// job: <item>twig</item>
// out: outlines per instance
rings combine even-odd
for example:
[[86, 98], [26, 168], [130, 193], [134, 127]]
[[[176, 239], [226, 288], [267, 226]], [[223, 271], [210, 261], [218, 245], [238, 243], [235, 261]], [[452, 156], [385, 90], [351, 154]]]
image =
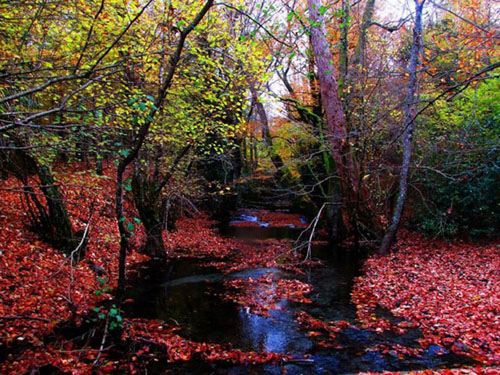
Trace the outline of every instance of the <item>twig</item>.
[[97, 354], [96, 358], [93, 363], [93, 367], [96, 366], [104, 349], [104, 347], [106, 340], [108, 332], [109, 320], [109, 314], [106, 320], [104, 331], [102, 339], [99, 350]]
[[93, 71], [98, 67], [101, 62], [117, 44], [127, 32], [131, 27], [141, 16], [144, 12], [149, 6], [152, 2], [154, 0], [149, 0], [129, 23], [120, 33], [115, 39], [113, 42], [104, 52], [97, 60], [90, 69], [89, 71], [91, 72]]
[[407, 18], [403, 19], [400, 20], [397, 25], [393, 26], [390, 26], [386, 24], [382, 24], [373, 20], [370, 24], [370, 26], [377, 26], [391, 33], [398, 30], [403, 27], [406, 22], [408, 22], [409, 18], [408, 16]]
[[46, 88], [51, 86], [56, 83], [80, 79], [90, 77], [91, 73], [99, 71], [106, 70], [117, 67], [121, 64], [119, 63], [115, 63], [110, 65], [104, 66], [100, 68], [96, 68], [91, 71], [87, 71], [79, 74], [62, 76], [56, 77], [48, 80], [42, 84], [36, 87], [31, 88], [5, 97], [0, 98], [0, 104], [17, 99], [24, 96], [36, 93], [42, 91]]
[[73, 70], [73, 74], [76, 74], [85, 53], [89, 44], [94, 28], [95, 25], [98, 19], [104, 8], [105, 4], [105, 0], [101, 0], [101, 4], [95, 16], [88, 33], [87, 36], [84, 46], [81, 52], [78, 60]]
[[273, 39], [279, 43], [284, 45], [290, 48], [294, 47], [290, 45], [282, 40], [281, 40], [272, 33], [261, 23], [253, 17], [247, 13], [240, 9], [229, 4], [221, 2], [218, 3], [215, 3], [214, 6], [218, 6], [219, 5], [224, 6], [233, 10], [248, 18], [253, 22], [259, 26], [261, 28]]
[[93, 209], [94, 203], [92, 203], [90, 209], [91, 210], [88, 221], [86, 225], [85, 230], [80, 241], [78, 245], [70, 254], [70, 267], [71, 271], [70, 276], [70, 281], [68, 287], [68, 300], [71, 301], [71, 287], [73, 283], [74, 275], [74, 270], [73, 266], [74, 258], [76, 254], [80, 249], [83, 245], [87, 236], [93, 214]]
[[318, 223], [321, 216], [322, 212], [326, 205], [326, 203], [324, 203], [321, 207], [316, 216], [311, 223], [312, 227], [308, 242], [307, 252], [304, 261], [311, 260], [311, 254], [312, 240]]
[[472, 26], [488, 34], [488, 30], [485, 28], [465, 18], [453, 11], [447, 8], [446, 8], [439, 4], [431, 0], [429, 0], [433, 5], [442, 10], [451, 14]]

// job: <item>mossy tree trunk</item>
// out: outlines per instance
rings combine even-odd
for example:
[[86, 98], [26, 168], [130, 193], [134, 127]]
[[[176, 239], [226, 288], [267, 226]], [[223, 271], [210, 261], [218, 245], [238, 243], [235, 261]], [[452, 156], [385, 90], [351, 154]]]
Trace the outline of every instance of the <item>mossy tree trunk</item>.
[[[39, 233], [42, 238], [67, 254], [70, 254], [76, 247], [79, 242], [75, 235], [63, 196], [56, 182], [52, 173], [48, 167], [41, 164], [32, 156], [28, 152], [24, 150], [20, 141], [9, 138], [13, 147], [9, 150], [5, 150], [0, 153], [0, 169], [6, 174], [12, 175], [22, 182], [24, 186], [25, 196], [28, 201], [28, 210], [34, 206], [34, 211], [28, 213], [33, 226]], [[34, 175], [38, 176], [40, 182], [39, 187], [45, 199], [46, 204], [39, 200], [37, 194], [36, 189], [29, 184], [28, 178]]]
[[132, 189], [134, 201], [146, 233], [146, 242], [143, 249], [146, 254], [153, 258], [162, 258], [166, 257], [166, 251], [162, 237], [166, 209], [166, 205], [160, 191], [158, 191], [158, 184], [156, 184], [142, 171], [136, 169], [132, 178]]

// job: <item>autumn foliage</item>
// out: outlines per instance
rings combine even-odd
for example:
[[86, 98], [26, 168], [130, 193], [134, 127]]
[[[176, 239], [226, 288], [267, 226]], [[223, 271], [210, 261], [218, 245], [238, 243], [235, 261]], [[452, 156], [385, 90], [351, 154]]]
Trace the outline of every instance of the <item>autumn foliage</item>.
[[[0, 267], [0, 346], [6, 350], [13, 346], [30, 348], [20, 354], [20, 358], [1, 365], [0, 372], [17, 374], [51, 362], [55, 367], [71, 369], [79, 362], [78, 356], [71, 352], [72, 343], [63, 343], [60, 348], [52, 345], [44, 346], [44, 339], [60, 325], [69, 322], [80, 326], [92, 307], [112, 298], [108, 293], [95, 293], [105, 286], [112, 288], [116, 286], [118, 261], [117, 255], [118, 247], [116, 223], [112, 214], [111, 195], [113, 183], [110, 177], [96, 177], [88, 173], [80, 173], [77, 168], [60, 170], [60, 184], [64, 189], [75, 228], [84, 228], [90, 220], [88, 248], [84, 260], [77, 263], [42, 241], [29, 229], [29, 222], [23, 207], [24, 202], [18, 191], [23, 188], [13, 178], [1, 183], [2, 195], [0, 202], [1, 250]], [[130, 266], [146, 260], [145, 256], [134, 252], [128, 257]], [[105, 274], [100, 282], [93, 268], [100, 267]], [[63, 173], [71, 173], [70, 177], [64, 177]]]
[[[118, 233], [113, 214], [113, 173], [98, 178], [90, 172], [80, 172], [78, 165], [58, 170], [58, 182], [63, 189], [75, 229], [84, 229], [88, 225], [88, 244], [84, 260], [77, 263], [39, 239], [29, 226], [29, 221], [23, 209], [23, 199], [19, 192], [21, 188], [13, 178], [1, 183], [2, 192], [0, 221], [2, 228], [0, 235], [2, 245], [0, 261], [0, 345], [6, 351], [19, 347], [17, 355], [10, 354], [8, 361], [0, 366], [1, 374], [17, 374], [48, 366], [76, 374], [90, 374], [95, 368], [94, 361], [99, 359], [105, 363], [98, 368], [104, 373], [114, 371], [125, 366], [133, 373], [142, 366], [127, 358], [118, 360], [106, 359], [108, 355], [92, 347], [80, 351], [77, 344], [60, 337], [57, 343], [47, 342], [47, 337], [55, 334], [62, 325], [82, 326], [97, 306], [105, 305], [111, 298], [110, 292], [116, 287], [118, 260]], [[165, 233], [165, 239], [171, 259], [181, 257], [207, 259], [206, 266], [215, 266], [226, 273], [252, 267], [279, 267], [287, 269], [299, 269], [297, 263], [302, 259], [281, 242], [273, 240], [260, 242], [253, 245], [220, 236], [212, 226], [216, 223], [203, 216], [196, 218], [185, 218], [178, 221], [176, 231]], [[162, 348], [170, 361], [185, 361], [195, 358], [211, 361], [224, 361], [232, 363], [257, 363], [287, 361], [287, 355], [261, 352], [246, 352], [226, 346], [191, 341], [177, 335], [178, 327], [153, 320], [125, 320], [121, 340], [143, 344], [149, 347]], [[264, 293], [270, 299], [290, 298], [302, 302], [307, 302], [306, 294], [310, 292], [308, 285], [295, 280], [278, 280], [278, 293]], [[145, 240], [142, 228], [137, 228], [132, 238], [134, 251], [128, 256], [129, 278], [136, 271], [134, 266], [150, 259], [137, 252]], [[235, 282], [232, 288], [246, 290], [245, 294], [228, 294], [227, 298], [244, 303], [252, 303], [244, 298], [254, 288], [271, 287], [271, 279], [262, 279], [258, 284], [248, 281]], [[260, 296], [255, 309], [263, 313], [274, 307]], [[130, 217], [136, 216], [132, 206], [127, 203], [126, 208]], [[134, 358], [140, 357], [146, 351], [138, 349]], [[104, 275], [96, 275], [96, 266]]]
[[[364, 326], [381, 333], [388, 329], [403, 331], [408, 327], [419, 327], [424, 335], [419, 344], [424, 348], [430, 345], [438, 345], [452, 352], [468, 356], [483, 364], [500, 365], [500, 316], [499, 312], [500, 300], [500, 246], [493, 244], [482, 246], [462, 242], [452, 243], [426, 240], [420, 236], [412, 234], [404, 237], [398, 244], [398, 251], [386, 257], [377, 257], [369, 259], [365, 265], [366, 276], [359, 278], [354, 288], [352, 298], [358, 309], [358, 318]], [[374, 311], [377, 305], [387, 308], [396, 316], [405, 319], [397, 326], [377, 317]]]

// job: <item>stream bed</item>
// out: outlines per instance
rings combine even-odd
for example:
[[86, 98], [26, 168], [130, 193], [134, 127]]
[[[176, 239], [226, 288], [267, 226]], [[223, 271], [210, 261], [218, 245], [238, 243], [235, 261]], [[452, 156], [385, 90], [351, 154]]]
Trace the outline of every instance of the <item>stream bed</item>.
[[[290, 363], [275, 365], [234, 365], [196, 361], [168, 364], [159, 362], [148, 369], [150, 374], [324, 374], [341, 374], [365, 371], [396, 371], [445, 367], [470, 364], [470, 360], [446, 352], [444, 348], [432, 346], [418, 355], [408, 356], [389, 350], [382, 352], [380, 346], [393, 347], [420, 348], [416, 340], [422, 337], [418, 329], [409, 329], [402, 336], [391, 332], [378, 334], [356, 327], [356, 311], [350, 296], [354, 278], [360, 275], [361, 262], [356, 254], [345, 252], [333, 252], [329, 246], [314, 247], [313, 256], [321, 260], [323, 265], [304, 269], [305, 273], [301, 275], [275, 268], [257, 268], [222, 274], [214, 268], [206, 267], [206, 260], [180, 258], [171, 260], [165, 267], [143, 269], [137, 280], [126, 296], [135, 302], [126, 306], [127, 317], [159, 319], [182, 327], [178, 334], [190, 340], [218, 344], [229, 344], [234, 348], [246, 351], [264, 351], [292, 355]], [[309, 296], [311, 303], [296, 303], [282, 297], [278, 302], [278, 310], [269, 310], [269, 316], [254, 314], [247, 308], [222, 297], [227, 291], [227, 281], [247, 278], [258, 279], [263, 276], [275, 279], [297, 279], [311, 285], [313, 289]], [[246, 239], [285, 238], [295, 237], [303, 230], [292, 224], [276, 227], [257, 224], [248, 228], [232, 225], [245, 220], [256, 222], [252, 215], [239, 213], [231, 222], [221, 227], [221, 233]], [[337, 348], [324, 348], [318, 345], [319, 338], [313, 336], [297, 322], [296, 315], [302, 311], [324, 321], [345, 321], [353, 323], [337, 334]], [[388, 311], [379, 310], [382, 317], [398, 322]]]

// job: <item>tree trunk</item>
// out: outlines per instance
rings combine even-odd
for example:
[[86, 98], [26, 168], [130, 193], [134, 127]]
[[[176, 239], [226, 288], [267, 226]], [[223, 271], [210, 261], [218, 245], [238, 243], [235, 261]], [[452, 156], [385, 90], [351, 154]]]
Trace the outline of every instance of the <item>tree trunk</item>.
[[78, 242], [75, 238], [73, 228], [64, 201], [63, 196], [56, 184], [52, 175], [47, 167], [37, 165], [37, 171], [41, 184], [41, 189], [46, 199], [48, 208], [48, 215], [51, 227], [54, 232], [54, 240], [56, 247], [68, 254], [75, 249]]
[[355, 49], [353, 58], [352, 59], [353, 73], [348, 76], [348, 83], [347, 85], [351, 87], [351, 90], [345, 97], [348, 106], [356, 96], [359, 100], [359, 128], [364, 129], [366, 121], [365, 110], [365, 94], [367, 70], [366, 57], [366, 50], [368, 35], [368, 30], [371, 25], [375, 7], [375, 0], [367, 0], [363, 13], [359, 33], [358, 42]]
[[259, 99], [259, 95], [255, 86], [255, 81], [249, 77], [248, 79], [250, 87], [251, 95], [253, 104], [255, 108], [260, 122], [262, 127], [262, 139], [266, 147], [270, 153], [271, 160], [277, 171], [275, 176], [279, 182], [285, 174], [284, 167], [284, 163], [281, 157], [274, 151], [273, 146], [273, 142], [272, 137], [270, 131], [269, 122], [265, 108], [263, 104]]
[[103, 161], [102, 156], [98, 154], [96, 157], [96, 163], [95, 170], [96, 168], [96, 173], [98, 176], [102, 176], [103, 174]]
[[157, 190], [157, 186], [141, 171], [136, 168], [133, 175], [131, 184], [134, 202], [146, 233], [146, 242], [143, 249], [144, 253], [153, 258], [166, 258], [166, 251], [162, 237], [165, 208], [161, 201], [161, 192]]
[[[322, 0], [308, 0], [308, 4], [311, 27], [311, 42], [318, 73], [318, 77], [322, 102], [325, 114], [328, 132], [327, 136], [332, 146], [332, 157], [336, 165], [337, 174], [340, 179], [342, 198], [348, 201], [354, 201], [353, 197], [357, 197], [358, 181], [358, 175], [356, 167], [349, 149], [345, 115], [342, 103], [339, 96], [339, 91], [337, 81], [335, 75], [335, 69], [329, 43], [327, 38], [324, 17], [320, 13], [322, 6]], [[349, 218], [345, 224], [348, 228], [352, 226], [350, 214]], [[352, 212], [352, 207], [347, 209]]]
[[346, 87], [348, 71], [349, 61], [349, 42], [348, 38], [349, 34], [349, 28], [350, 20], [349, 22], [350, 5], [348, 0], [342, 0], [341, 27], [340, 39], [339, 58], [339, 71], [338, 88], [339, 94], [344, 101], [343, 104], [345, 109], [348, 106], [345, 100], [347, 96], [347, 92]]
[[405, 111], [405, 119], [402, 144], [403, 150], [403, 157], [400, 176], [399, 192], [391, 223], [386, 232], [378, 251], [379, 255], [383, 255], [387, 254], [395, 238], [401, 219], [407, 195], [408, 177], [412, 153], [412, 139], [414, 128], [414, 119], [416, 106], [417, 78], [417, 71], [419, 56], [422, 44], [422, 34], [423, 30], [422, 21], [422, 16], [425, 0], [415, 0], [415, 20], [411, 52], [407, 70], [409, 75], [409, 80], [407, 88], [407, 93], [404, 105]]
[[[167, 206], [168, 202], [162, 193], [163, 188], [168, 184], [181, 161], [191, 148], [191, 145], [186, 145], [176, 157], [171, 166], [169, 171], [162, 177], [157, 169], [151, 176], [137, 165], [135, 166], [131, 184], [134, 202], [146, 232], [146, 243], [143, 251], [152, 258], [165, 258], [167, 254], [162, 237], [163, 229], [167, 213]], [[170, 214], [167, 219], [169, 219], [168, 228], [174, 228], [175, 221], [177, 216]]]
[[367, 39], [367, 33], [370, 26], [371, 25], [375, 7], [375, 0], [367, 0], [363, 13], [361, 27], [359, 33], [359, 37], [352, 61], [353, 65], [359, 65], [358, 69], [360, 77], [363, 73], [363, 68], [365, 68], [365, 58]]
[[[319, 182], [327, 177], [331, 177], [334, 172], [334, 161], [328, 142], [332, 140], [325, 131], [325, 125], [323, 117], [323, 104], [320, 86], [315, 69], [316, 63], [312, 35], [309, 35], [308, 72], [308, 80], [312, 101], [310, 106], [304, 105], [296, 94], [287, 77], [287, 70], [282, 72], [281, 78], [291, 97], [285, 101], [291, 102], [301, 121], [310, 124], [318, 141], [312, 148], [310, 160], [301, 173], [301, 181], [305, 187], [312, 183], [314, 187], [311, 191], [310, 200], [318, 207], [326, 203], [325, 216], [325, 221], [330, 238], [335, 241], [341, 240], [345, 233], [341, 215], [342, 201], [342, 187], [338, 180], [330, 178], [321, 183]], [[349, 7], [348, 1], [343, 1], [344, 8]], [[346, 55], [344, 70], [347, 71], [347, 57]], [[347, 33], [345, 29], [344, 37], [347, 44]], [[317, 43], [317, 36], [315, 35], [314, 42]]]
[[351, 189], [356, 189], [355, 169], [353, 163], [352, 158], [348, 151], [347, 140], [346, 122], [342, 104], [338, 94], [338, 87], [335, 75], [335, 69], [329, 43], [326, 34], [324, 18], [320, 13], [320, 9], [322, 5], [322, 0], [308, 0], [309, 13], [311, 22], [311, 40], [318, 73], [321, 97], [323, 103], [329, 135], [333, 149], [332, 155], [335, 162], [339, 177], [342, 179], [343, 184], [347, 185]]
[[[123, 178], [126, 169], [136, 157], [142, 147], [151, 125], [159, 108], [162, 108], [168, 90], [171, 86], [187, 38], [191, 32], [195, 29], [214, 4], [214, 0], [207, 0], [200, 11], [186, 28], [181, 31], [175, 50], [169, 60], [169, 67], [165, 74], [165, 77], [155, 99], [155, 106], [150, 110], [146, 120], [141, 126], [138, 132], [138, 136], [128, 155], [118, 163], [117, 174], [117, 185], [115, 195], [115, 213], [120, 235], [119, 272], [118, 286], [116, 292], [116, 299], [120, 302], [123, 296], [125, 290], [126, 274], [126, 259], [129, 248], [129, 233], [125, 225], [125, 219], [123, 209]], [[144, 8], [149, 4], [152, 2], [148, 2]]]
[[[25, 185], [25, 195], [27, 199], [31, 199], [39, 213], [31, 215], [32, 224], [36, 227], [42, 238], [67, 254], [74, 250], [78, 243], [73, 228], [64, 200], [64, 198], [51, 173], [48, 167], [42, 165], [26, 151], [22, 150], [22, 142], [11, 137], [9, 141], [14, 142], [14, 149], [0, 152], [0, 163], [2, 170], [13, 175]], [[40, 188], [47, 204], [43, 205], [37, 198], [35, 190], [31, 187], [27, 187], [27, 180], [29, 176], [36, 174], [40, 180]]]

